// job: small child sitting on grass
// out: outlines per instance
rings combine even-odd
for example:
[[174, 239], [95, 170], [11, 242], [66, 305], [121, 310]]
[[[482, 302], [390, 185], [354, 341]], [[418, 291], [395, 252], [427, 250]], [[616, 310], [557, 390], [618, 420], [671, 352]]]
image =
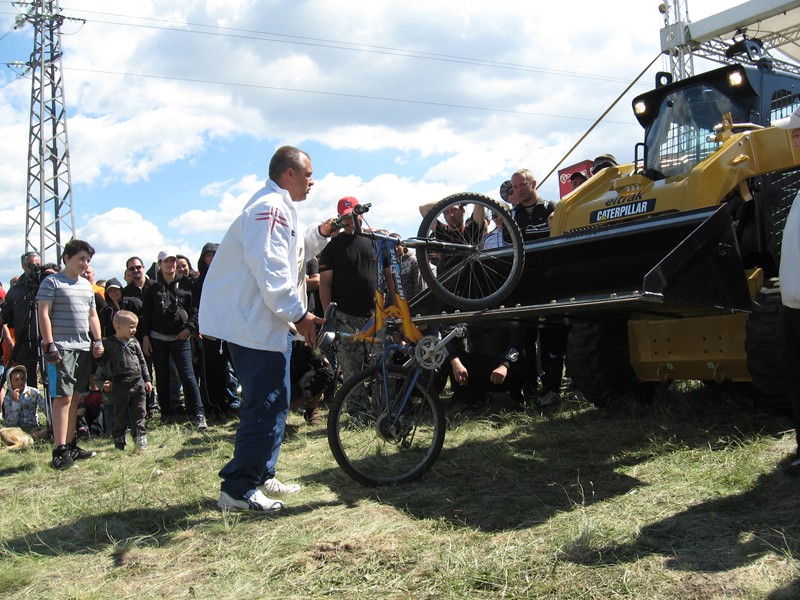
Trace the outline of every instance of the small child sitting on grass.
[[10, 427], [19, 427], [36, 439], [42, 439], [47, 436], [48, 428], [40, 426], [38, 411], [41, 410], [47, 414], [47, 403], [46, 399], [37, 388], [27, 386], [27, 368], [22, 365], [16, 365], [8, 370], [7, 375], [8, 390], [3, 401], [3, 414], [5, 426]]
[[134, 336], [138, 323], [138, 317], [132, 311], [120, 310], [112, 317], [115, 335], [103, 339], [104, 352], [98, 362], [106, 367], [110, 383], [110, 392], [113, 404], [113, 415], [112, 436], [116, 449], [125, 450], [127, 428], [130, 427], [132, 436], [139, 450], [143, 450], [147, 448], [146, 413], [146, 395], [152, 391], [152, 385], [141, 347]]

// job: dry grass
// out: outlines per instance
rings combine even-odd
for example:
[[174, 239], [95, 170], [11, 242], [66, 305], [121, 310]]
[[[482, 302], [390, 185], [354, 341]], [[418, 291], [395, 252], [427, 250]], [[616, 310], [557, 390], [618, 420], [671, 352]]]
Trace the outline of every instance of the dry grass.
[[669, 392], [648, 407], [633, 403], [602, 412], [572, 399], [547, 413], [512, 413], [496, 407], [482, 414], [449, 412], [451, 424], [440, 460], [418, 484], [371, 490], [350, 481], [334, 464], [322, 428], [311, 428], [292, 415], [278, 476], [305, 486], [280, 516], [222, 515], [216, 508], [218, 471], [232, 451], [233, 424], [213, 426], [208, 438], [177, 426], [153, 429], [147, 452], [118, 454], [106, 439], [90, 443], [100, 454], [71, 472], [57, 473], [48, 468], [49, 447], [40, 446], [28, 453], [0, 453], [0, 565], [0, 597], [97, 599], [114, 598], [551, 598], [795, 598], [800, 596], [800, 481], [783, 476], [779, 467], [794, 445], [787, 420], [755, 410], [734, 393], [687, 388]]

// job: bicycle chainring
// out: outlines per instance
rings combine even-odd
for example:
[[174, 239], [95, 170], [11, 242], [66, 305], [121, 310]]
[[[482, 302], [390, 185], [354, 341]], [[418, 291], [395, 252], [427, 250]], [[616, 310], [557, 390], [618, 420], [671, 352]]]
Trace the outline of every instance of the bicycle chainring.
[[429, 370], [433, 370], [442, 366], [448, 354], [445, 347], [436, 348], [440, 341], [436, 336], [429, 335], [422, 337], [415, 347], [414, 353], [416, 362], [424, 369]]

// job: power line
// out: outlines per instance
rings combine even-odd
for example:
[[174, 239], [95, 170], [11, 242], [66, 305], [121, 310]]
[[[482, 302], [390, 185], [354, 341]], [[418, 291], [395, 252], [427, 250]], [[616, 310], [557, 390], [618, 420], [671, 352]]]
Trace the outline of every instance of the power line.
[[[170, 20], [94, 11], [61, 8], [62, 12], [69, 10], [76, 14], [92, 14], [127, 19], [135, 19], [151, 23], [163, 23], [171, 26], [130, 23], [90, 18], [87, 22], [199, 35], [302, 45], [358, 52], [364, 52], [471, 65], [528, 72], [538, 72], [556, 75], [614, 82], [629, 82], [623, 79], [509, 63], [381, 46], [339, 41], [322, 38], [226, 27], [188, 22], [184, 23]], [[332, 92], [319, 90], [297, 89], [210, 80], [74, 68], [64, 69], [115, 75], [251, 88], [355, 98], [391, 102], [476, 110], [492, 112], [538, 116], [585, 121], [593, 121], [589, 118], [507, 109], [465, 105], [449, 103]], [[192, 31], [178, 27], [199, 27], [213, 31]], [[615, 124], [631, 125], [627, 122], [608, 121]]]
[[[323, 95], [328, 96], [421, 105], [502, 113], [586, 121], [594, 121], [590, 118], [508, 109], [486, 107], [440, 102], [396, 98], [317, 90], [271, 86], [259, 84], [242, 83], [181, 77], [165, 76], [139, 73], [121, 72], [74, 67], [64, 67], [64, 71], [71, 71], [128, 77], [176, 81], [209, 85], [215, 85], [286, 92]], [[627, 125], [634, 125], [629, 122], [605, 121], [610, 124]]]
[[[527, 65], [437, 53], [375, 45], [365, 44], [322, 38], [204, 24], [191, 22], [180, 22], [171, 20], [86, 10], [65, 9], [80, 14], [92, 14], [125, 19], [135, 19], [152, 23], [162, 23], [166, 25], [143, 24], [97, 19], [86, 19], [90, 22], [190, 34], [260, 41], [264, 41], [369, 53], [488, 67], [500, 69], [542, 73], [562, 76], [613, 82], [629, 83], [628, 79]], [[199, 27], [209, 31], [192, 31], [184, 27]]]

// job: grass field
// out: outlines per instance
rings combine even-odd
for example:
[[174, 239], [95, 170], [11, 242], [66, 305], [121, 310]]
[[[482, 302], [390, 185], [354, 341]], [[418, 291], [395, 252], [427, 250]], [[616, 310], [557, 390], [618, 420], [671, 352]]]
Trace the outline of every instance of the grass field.
[[176, 425], [151, 428], [149, 450], [119, 454], [106, 438], [85, 443], [99, 455], [67, 473], [49, 468], [50, 446], [42, 445], [29, 452], [0, 452], [0, 597], [76, 599], [135, 598], [636, 598], [659, 599], [751, 598], [792, 599], [800, 597], [800, 480], [785, 477], [780, 469], [795, 446], [789, 420], [760, 410], [728, 388], [711, 390], [698, 386], [668, 392], [647, 407], [633, 402], [602, 411], [571, 397], [550, 411], [507, 412], [500, 405], [478, 413], [448, 410], [449, 428], [440, 460], [419, 483], [371, 490], [349, 480], [333, 462], [323, 427], [311, 427], [292, 415], [277, 474], [282, 480], [301, 483], [304, 490], [287, 498], [287, 510], [275, 517], [219, 513], [217, 472], [231, 455], [235, 422], [212, 426], [207, 437]]

